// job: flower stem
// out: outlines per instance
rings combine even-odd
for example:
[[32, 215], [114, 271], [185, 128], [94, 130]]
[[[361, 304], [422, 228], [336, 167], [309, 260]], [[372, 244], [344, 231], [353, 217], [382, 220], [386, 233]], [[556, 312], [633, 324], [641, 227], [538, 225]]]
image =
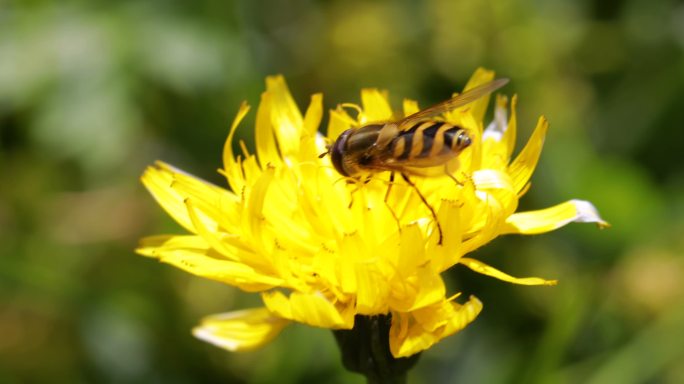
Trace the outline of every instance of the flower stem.
[[419, 354], [404, 358], [393, 358], [389, 348], [389, 331], [391, 324], [391, 315], [364, 316], [356, 315], [354, 328], [350, 330], [335, 330], [334, 334], [341, 351], [343, 364], [347, 370], [364, 374], [369, 384], [401, 384], [406, 383], [407, 372], [413, 367], [419, 358]]

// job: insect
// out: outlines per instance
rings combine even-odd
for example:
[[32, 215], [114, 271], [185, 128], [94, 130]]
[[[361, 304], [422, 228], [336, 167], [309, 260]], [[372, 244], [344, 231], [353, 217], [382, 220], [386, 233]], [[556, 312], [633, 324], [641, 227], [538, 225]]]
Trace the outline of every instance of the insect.
[[438, 244], [442, 244], [443, 234], [435, 212], [413, 182], [409, 179], [409, 175], [424, 175], [419, 169], [445, 165], [455, 158], [466, 148], [471, 145], [472, 140], [467, 131], [459, 126], [435, 119], [436, 116], [470, 103], [504, 86], [509, 79], [501, 78], [476, 87], [445, 101], [396, 121], [374, 123], [344, 131], [321, 157], [329, 154], [334, 168], [343, 176], [359, 179], [363, 176], [386, 171], [391, 171], [390, 182], [385, 200], [387, 201], [395, 172], [401, 174], [402, 178], [417, 192], [423, 202], [430, 210], [439, 232], [439, 240]]

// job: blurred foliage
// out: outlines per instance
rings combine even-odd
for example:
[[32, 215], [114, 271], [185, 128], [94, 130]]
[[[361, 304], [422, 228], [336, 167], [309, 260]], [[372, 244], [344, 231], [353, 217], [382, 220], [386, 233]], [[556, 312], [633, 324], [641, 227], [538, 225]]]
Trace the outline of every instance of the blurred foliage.
[[[410, 378], [411, 382], [639, 383], [643, 382], [684, 383], [684, 172], [681, 156], [684, 151], [684, 4], [666, 0], [560, 1], [510, 0], [483, 2], [474, 0], [380, 1], [200, 1], [189, 3], [162, 1], [1, 1], [0, 5], [0, 383], [81, 382], [247, 383], [362, 382], [361, 378], [343, 371], [331, 333], [294, 325], [262, 351], [230, 354], [191, 338], [189, 330], [203, 315], [252, 306], [259, 298], [213, 282], [201, 280], [132, 254], [138, 238], [151, 233], [180, 232], [136, 181], [144, 166], [159, 158], [221, 185], [217, 172], [227, 127], [242, 99], [256, 106], [266, 74], [284, 73], [301, 107], [312, 93], [323, 91], [327, 108], [357, 99], [360, 87], [388, 88], [398, 107], [401, 96], [411, 97], [426, 105], [444, 99], [461, 87], [477, 65], [489, 67], [512, 80], [504, 91], [519, 93], [521, 137], [526, 138], [540, 112], [550, 119], [552, 127], [532, 189], [521, 208], [538, 208], [573, 197], [591, 200], [614, 226], [606, 232], [579, 225], [536, 238], [504, 238], [477, 252], [477, 256], [516, 275], [536, 275], [561, 279], [558, 288], [521, 287], [483, 278], [457, 266], [447, 274], [451, 288], [477, 295], [486, 306], [476, 323], [425, 353]], [[253, 114], [240, 134], [250, 143]]]

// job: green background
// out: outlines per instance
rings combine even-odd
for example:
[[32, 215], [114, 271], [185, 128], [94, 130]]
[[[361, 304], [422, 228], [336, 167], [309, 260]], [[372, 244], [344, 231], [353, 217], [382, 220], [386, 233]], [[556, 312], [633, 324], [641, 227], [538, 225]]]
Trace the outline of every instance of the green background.
[[[257, 305], [259, 297], [213, 282], [203, 280], [132, 253], [138, 239], [144, 235], [181, 232], [137, 181], [145, 166], [160, 158], [207, 180], [225, 185], [216, 171], [228, 127], [242, 99], [256, 106], [267, 74], [283, 73], [301, 109], [313, 92], [323, 92], [326, 110], [341, 102], [359, 102], [359, 88], [373, 86], [389, 90], [396, 108], [403, 96], [417, 99], [424, 106], [444, 99], [463, 86], [476, 67], [485, 66], [512, 80], [503, 91], [519, 94], [519, 149], [541, 113], [546, 115], [552, 124], [532, 186], [520, 209], [539, 209], [574, 197], [592, 201], [613, 227], [602, 232], [592, 225], [574, 224], [553, 233], [531, 237], [506, 236], [475, 252], [475, 256], [516, 276], [559, 278], [558, 287], [517, 287], [456, 267], [446, 273], [450, 289], [478, 296], [486, 307], [474, 324], [427, 351], [410, 375], [410, 382], [563, 383], [684, 383], [684, 102], [684, 4], [674, 1], [623, 0], [381, 1], [195, 1], [23, 1], [0, 1], [0, 383], [236, 383], [363, 382], [361, 377], [344, 371], [331, 332], [297, 325], [288, 328], [272, 343], [258, 352], [231, 354], [192, 338], [190, 329], [202, 316]], [[243, 123], [242, 137], [251, 142], [254, 113]]]

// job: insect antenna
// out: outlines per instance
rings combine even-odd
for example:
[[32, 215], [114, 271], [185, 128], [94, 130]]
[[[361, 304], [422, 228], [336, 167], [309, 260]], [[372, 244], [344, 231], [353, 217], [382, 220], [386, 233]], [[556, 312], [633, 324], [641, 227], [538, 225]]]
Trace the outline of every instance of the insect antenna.
[[323, 158], [330, 153], [331, 144], [326, 146], [326, 151], [318, 155], [318, 158], [321, 159]]

